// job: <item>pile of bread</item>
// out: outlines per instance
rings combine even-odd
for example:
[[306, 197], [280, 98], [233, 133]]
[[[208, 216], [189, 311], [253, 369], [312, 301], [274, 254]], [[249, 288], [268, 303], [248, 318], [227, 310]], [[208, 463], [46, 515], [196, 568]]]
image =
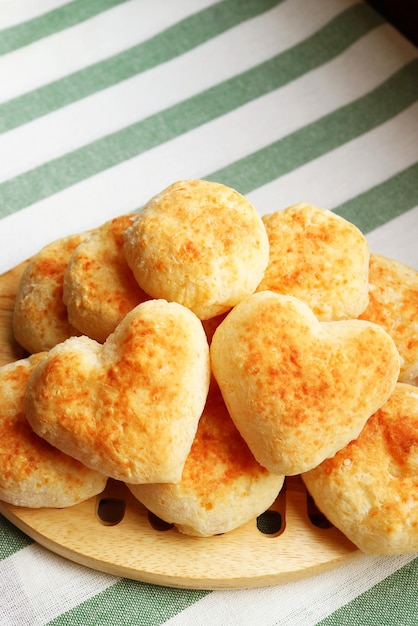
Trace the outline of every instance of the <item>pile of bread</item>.
[[93, 230], [51, 243], [30, 260], [20, 281], [13, 317], [15, 337], [30, 355], [0, 368], [0, 499], [21, 507], [68, 507], [100, 493], [109, 477], [126, 483], [134, 496], [155, 514], [189, 535], [206, 536], [227, 532], [260, 515], [276, 500], [286, 476], [300, 475], [319, 508], [360, 550], [375, 554], [418, 552], [418, 272], [396, 261], [371, 253], [365, 237], [355, 226], [333, 212], [303, 202], [262, 217], [249, 201], [235, 190], [215, 182], [190, 180], [176, 182], [153, 198], [137, 213], [122, 215]]

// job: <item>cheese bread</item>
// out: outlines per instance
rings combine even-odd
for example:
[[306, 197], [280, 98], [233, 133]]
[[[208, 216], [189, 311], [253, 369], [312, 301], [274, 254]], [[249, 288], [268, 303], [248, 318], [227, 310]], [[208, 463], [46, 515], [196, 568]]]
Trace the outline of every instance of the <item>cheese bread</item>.
[[418, 552], [418, 392], [416, 387], [405, 383], [397, 383], [395, 390], [388, 400], [368, 421], [357, 439], [351, 442], [334, 456], [302, 476], [305, 483], [317, 506], [332, 523], [338, 528], [363, 552], [374, 555], [413, 553]]
[[259, 291], [268, 290], [287, 295], [292, 295], [305, 302], [321, 321], [328, 321], [355, 318], [366, 308], [368, 301], [368, 277], [369, 249], [366, 239], [356, 226], [331, 211], [313, 206], [307, 203], [301, 203], [262, 217], [268, 235], [270, 248], [270, 260], [263, 279], [257, 289]]
[[402, 263], [379, 254], [372, 253], [370, 257], [369, 278], [369, 303], [364, 312], [360, 315], [360, 319], [365, 319], [376, 323], [383, 327], [393, 338], [401, 357], [400, 382], [418, 385], [418, 271]]
[[235, 190], [221, 184], [202, 180], [187, 180], [176, 182], [151, 199], [140, 212], [126, 232], [124, 251], [128, 263], [142, 289], [151, 296], [178, 302], [189, 308], [202, 320], [217, 316], [227, 311], [244, 298], [254, 292], [262, 277], [268, 262], [268, 238], [260, 216], [250, 202]]
[[27, 418], [36, 433], [60, 449], [89, 466], [115, 479], [133, 483], [179, 481], [206, 400], [210, 374], [208, 342], [200, 320], [188, 309], [177, 303], [168, 303], [162, 300], [150, 300], [139, 305], [127, 314], [103, 345], [85, 336], [71, 338], [53, 348], [34, 370], [29, 380], [26, 395], [25, 409]]
[[127, 313], [140, 303], [150, 298], [140, 288], [127, 264], [122, 251], [125, 230], [131, 224], [135, 214], [125, 214], [110, 220], [92, 232], [74, 251], [69, 261], [64, 278], [64, 301], [67, 307], [69, 320], [81, 333], [103, 343]]
[[236, 306], [215, 331], [210, 348], [213, 373], [219, 385], [232, 419], [257, 460], [270, 471], [286, 475], [294, 475], [310, 469], [335, 453], [358, 435], [369, 417], [386, 401], [392, 392], [399, 374], [399, 355], [393, 341], [383, 328], [370, 322], [358, 320], [347, 320], [335, 322], [320, 322], [306, 304], [293, 297], [266, 291], [258, 292]]
[[34, 508], [43, 507], [61, 508], [74, 505], [102, 492], [108, 479], [102, 474], [92, 470], [57, 449], [35, 434], [26, 419], [24, 412], [24, 400], [28, 380], [33, 370], [45, 357], [45, 352], [0, 367], [0, 387], [2, 400], [0, 410], [0, 499], [17, 506], [22, 506]]
[[45, 247], [32, 257], [25, 269], [20, 280], [13, 313], [13, 329], [16, 340], [31, 354], [48, 350], [57, 344], [71, 336], [80, 334], [78, 330], [69, 322], [67, 310], [63, 301], [63, 284], [65, 271], [72, 253], [84, 238], [86, 234], [75, 234], [55, 241]]
[[284, 477], [272, 474], [258, 464], [232, 422], [216, 383], [212, 381], [207, 402], [189, 455], [186, 461], [181, 481], [176, 484], [168, 484], [128, 485], [134, 496], [156, 515], [167, 522], [175, 524], [180, 532], [196, 536], [209, 536], [224, 533], [234, 529], [263, 513], [275, 500], [283, 484]]

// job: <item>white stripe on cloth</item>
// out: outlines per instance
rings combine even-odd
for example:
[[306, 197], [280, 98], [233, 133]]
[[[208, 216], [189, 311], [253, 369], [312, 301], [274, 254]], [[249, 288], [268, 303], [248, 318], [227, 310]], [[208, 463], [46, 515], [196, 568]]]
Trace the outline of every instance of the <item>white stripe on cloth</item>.
[[0, 29], [4, 29], [12, 27], [24, 22], [35, 18], [69, 3], [69, 0], [36, 0], [36, 3], [32, 0], [0, 0]]
[[[347, 565], [310, 578], [270, 588], [236, 591], [218, 591], [206, 596], [177, 615], [165, 622], [165, 626], [252, 626], [257, 623], [266, 626], [314, 626], [319, 621], [379, 582], [398, 569], [411, 561], [416, 555], [395, 557], [377, 558], [360, 556]], [[299, 600], [296, 605], [295, 598]]]
[[107, 10], [87, 20], [32, 43], [15, 51], [0, 57], [0, 101], [6, 101], [116, 54], [143, 41], [184, 18], [215, 3], [215, 0], [199, 0], [198, 4], [193, 0], [178, 0], [172, 3], [165, 0], [154, 0], [150, 2], [142, 2], [138, 0], [131, 0]]
[[[97, 572], [68, 561], [43, 548], [39, 544], [33, 543], [0, 562], [0, 621], [2, 626], [41, 626], [99, 593], [116, 583], [119, 579], [113, 576]], [[36, 578], [32, 575], [36, 571]]]
[[301, 166], [248, 194], [248, 198], [261, 213], [270, 213], [301, 201], [305, 201], [324, 208], [331, 209], [390, 178], [415, 163], [417, 158], [418, 132], [418, 101], [386, 122], [368, 132]]
[[418, 205], [412, 209], [394, 219], [387, 222], [370, 233], [366, 237], [372, 252], [379, 253], [404, 263], [418, 270]]
[[[307, 37], [342, 9], [334, 0], [312, 0], [306, 8], [304, 21], [299, 20], [302, 0], [295, 0], [289, 3], [280, 4], [272, 10], [242, 24], [189, 52], [122, 82], [3, 134], [0, 138], [0, 182], [91, 142], [106, 134], [112, 133], [162, 110], [249, 69], [284, 51]], [[387, 62], [383, 61], [375, 69], [377, 76], [381, 75], [380, 65], [398, 67], [403, 58], [405, 63], [411, 56], [409, 50], [393, 46], [388, 42]], [[371, 38], [370, 46], [379, 45], [379, 38], [387, 36], [383, 33]], [[285, 23], [289, 27], [277, 36], [279, 23]]]

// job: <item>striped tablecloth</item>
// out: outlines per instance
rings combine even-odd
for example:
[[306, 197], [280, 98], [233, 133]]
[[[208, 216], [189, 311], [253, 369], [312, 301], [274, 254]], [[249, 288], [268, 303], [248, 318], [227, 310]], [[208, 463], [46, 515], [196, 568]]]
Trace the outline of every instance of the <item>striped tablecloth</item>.
[[[0, 273], [7, 270], [55, 238], [99, 225], [113, 216], [140, 208], [147, 199], [178, 178], [205, 178], [231, 185], [249, 198], [262, 215], [303, 200], [333, 210], [358, 225], [367, 235], [371, 249], [418, 268], [418, 51], [363, 1], [347, 0], [0, 0]], [[414, 555], [383, 558], [362, 557], [327, 573], [265, 589], [215, 592], [164, 588], [88, 570], [47, 551], [0, 518], [0, 625], [69, 625], [199, 625], [404, 626], [418, 624], [418, 561]]]

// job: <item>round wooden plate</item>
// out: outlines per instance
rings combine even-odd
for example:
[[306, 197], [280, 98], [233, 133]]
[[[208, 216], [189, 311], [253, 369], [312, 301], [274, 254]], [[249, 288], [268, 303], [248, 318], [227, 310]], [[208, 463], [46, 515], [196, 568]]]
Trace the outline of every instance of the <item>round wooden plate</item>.
[[[232, 589], [267, 586], [301, 578], [339, 565], [357, 556], [359, 552], [355, 546], [321, 516], [308, 496], [300, 478], [286, 479], [285, 486], [273, 506], [260, 517], [229, 533], [209, 538], [194, 538], [186, 536], [152, 516], [130, 493], [125, 484], [110, 480], [103, 493], [76, 506], [63, 509], [29, 509], [0, 502], [0, 512], [17, 527], [40, 544], [54, 552], [75, 562], [103, 572], [150, 583], [175, 587], [201, 589]], [[22, 358], [24, 353], [14, 340], [12, 328], [12, 311], [18, 284], [26, 262], [0, 276], [0, 365]]]

